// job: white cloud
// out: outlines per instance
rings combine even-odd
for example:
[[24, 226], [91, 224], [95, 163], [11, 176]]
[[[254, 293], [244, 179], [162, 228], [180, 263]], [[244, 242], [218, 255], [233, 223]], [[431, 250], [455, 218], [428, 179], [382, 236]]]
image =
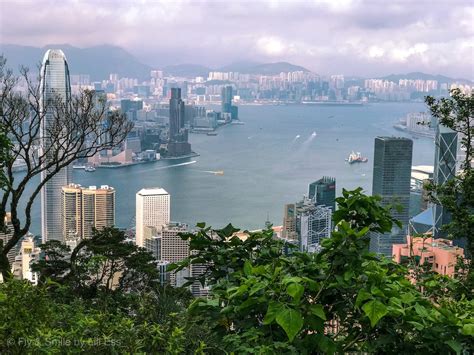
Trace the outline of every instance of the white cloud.
[[271, 56], [279, 56], [283, 54], [287, 48], [281, 40], [275, 37], [262, 37], [257, 40], [256, 46], [257, 44], [257, 50], [266, 55]]
[[193, 1], [139, 0], [106, 1], [92, 0], [79, 1], [25, 0], [20, 1], [0, 0], [0, 43], [11, 43], [38, 46], [54, 43], [68, 43], [78, 46], [88, 46], [106, 43], [123, 46], [148, 64], [157, 65], [191, 62], [217, 66], [240, 60], [273, 61], [282, 60], [305, 66], [319, 72], [339, 72], [361, 75], [372, 75], [417, 70], [450, 75], [474, 77], [472, 72], [474, 27], [472, 23], [474, 8], [471, 0], [455, 0], [447, 2], [422, 0], [418, 1], [394, 0], [389, 2], [372, 0], [236, 0], [228, 2], [212, 0]]

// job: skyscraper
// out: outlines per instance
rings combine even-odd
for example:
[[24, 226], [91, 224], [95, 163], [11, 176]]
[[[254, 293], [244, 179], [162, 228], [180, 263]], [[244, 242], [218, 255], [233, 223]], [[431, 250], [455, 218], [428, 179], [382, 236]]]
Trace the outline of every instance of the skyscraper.
[[233, 87], [229, 85], [228, 86], [224, 86], [221, 91], [221, 112], [230, 114], [232, 120], [237, 120], [238, 118], [238, 107], [234, 105], [232, 105], [233, 93]]
[[163, 188], [145, 188], [136, 193], [136, 244], [141, 247], [145, 247], [145, 227], [153, 227], [160, 231], [163, 226], [170, 224], [170, 195]]
[[[48, 50], [45, 54], [43, 59], [41, 71], [41, 81], [40, 85], [41, 91], [41, 109], [44, 116], [40, 130], [41, 148], [43, 152], [47, 151], [50, 146], [58, 143], [51, 141], [48, 132], [54, 123], [54, 108], [51, 103], [59, 98], [65, 102], [71, 99], [71, 92], [68, 65], [64, 53], [60, 50]], [[42, 235], [43, 242], [50, 240], [63, 240], [61, 217], [61, 188], [70, 182], [72, 172], [70, 167], [65, 167], [58, 172], [50, 180], [46, 182], [41, 191], [41, 213]], [[44, 180], [48, 174], [47, 170], [41, 173], [41, 179]], [[48, 158], [44, 163], [48, 164]]]
[[396, 204], [402, 206], [399, 213], [395, 208], [392, 212], [392, 216], [397, 219], [403, 224], [401, 229], [394, 225], [392, 232], [383, 234], [372, 232], [370, 246], [371, 251], [388, 256], [392, 256], [392, 244], [405, 243], [406, 233], [406, 228], [408, 223], [409, 215], [410, 188], [413, 142], [413, 141], [407, 138], [387, 137], [378, 137], [375, 139], [372, 195], [381, 195], [382, 199], [381, 204], [384, 206]]
[[188, 131], [184, 128], [185, 112], [185, 105], [181, 97], [181, 88], [171, 88], [171, 96], [169, 104], [169, 132], [168, 151], [168, 155], [173, 157], [191, 154], [191, 146], [188, 142]]
[[87, 188], [77, 184], [70, 184], [62, 188], [62, 211], [61, 211], [63, 235], [64, 241], [72, 246], [80, 240], [84, 238], [88, 238], [92, 237], [94, 227], [99, 230], [105, 227], [110, 227], [115, 225], [115, 189], [107, 185], [103, 185], [99, 187], [91, 186]]
[[331, 208], [334, 213], [335, 209], [336, 187], [336, 182], [335, 178], [326, 176], [314, 182], [309, 184], [309, 192], [308, 197], [316, 203], [316, 205], [326, 206]]
[[115, 189], [107, 185], [103, 185], [99, 187], [91, 186], [82, 190], [82, 230], [83, 238], [88, 238], [92, 237], [93, 231], [94, 228], [99, 230], [103, 228], [115, 225]]
[[300, 251], [316, 252], [320, 251], [322, 239], [330, 237], [332, 228], [332, 211], [330, 207], [319, 205], [315, 205], [314, 202], [305, 198], [301, 201], [295, 204], [296, 208], [296, 231], [298, 236]]
[[169, 137], [171, 142], [176, 142], [180, 139], [179, 135], [180, 131], [184, 126], [185, 105], [181, 97], [181, 88], [171, 88], [171, 95], [169, 103], [170, 114], [169, 123]]
[[224, 86], [221, 91], [221, 111], [225, 113], [231, 113], [232, 106], [233, 88], [232, 86], [228, 85], [229, 86]]
[[[445, 126], [439, 124], [436, 129], [435, 148], [434, 175], [433, 180], [436, 185], [441, 185], [454, 178], [456, 174], [456, 162], [458, 143], [457, 132], [456, 132]], [[449, 223], [451, 219], [449, 214], [442, 206], [434, 204], [433, 208], [434, 232], [434, 237], [442, 237], [444, 233], [440, 230], [442, 226]]]

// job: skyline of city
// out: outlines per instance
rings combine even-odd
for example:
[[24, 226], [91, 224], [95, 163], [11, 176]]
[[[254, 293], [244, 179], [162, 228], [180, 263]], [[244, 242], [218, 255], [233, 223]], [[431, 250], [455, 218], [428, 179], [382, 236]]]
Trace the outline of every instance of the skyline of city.
[[0, 353], [341, 354], [467, 354], [473, 349], [474, 323], [474, 0], [391, 0], [0, 0]]

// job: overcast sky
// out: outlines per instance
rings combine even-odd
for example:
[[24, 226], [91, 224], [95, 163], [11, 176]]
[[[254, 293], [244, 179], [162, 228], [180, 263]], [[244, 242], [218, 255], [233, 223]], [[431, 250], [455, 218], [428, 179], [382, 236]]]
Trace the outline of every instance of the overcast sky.
[[377, 0], [264, 1], [254, 0], [191, 1], [69, 0], [47, 1], [41, 0], [0, 0], [0, 43], [40, 46], [48, 44], [67, 43], [81, 47], [102, 44], [118, 45], [128, 50], [142, 61], [153, 66], [182, 63], [193, 63], [215, 66], [246, 60], [265, 62], [288, 61], [322, 74], [336, 73], [370, 76], [417, 71], [474, 79], [474, 0], [422, 0]]

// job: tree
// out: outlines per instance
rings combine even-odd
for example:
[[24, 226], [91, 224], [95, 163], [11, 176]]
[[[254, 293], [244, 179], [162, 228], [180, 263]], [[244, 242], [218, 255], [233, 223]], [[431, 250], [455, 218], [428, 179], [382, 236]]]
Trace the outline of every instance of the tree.
[[[6, 255], [28, 231], [31, 225], [31, 210], [33, 203], [45, 184], [63, 169], [79, 158], [91, 157], [100, 152], [115, 147], [123, 141], [133, 126], [119, 111], [109, 111], [105, 99], [96, 95], [93, 91], [86, 90], [67, 101], [58, 96], [43, 102], [40, 77], [33, 79], [26, 68], [21, 68], [19, 76], [15, 76], [11, 70], [7, 68], [5, 58], [0, 56], [0, 126], [10, 141], [8, 154], [3, 154], [1, 162], [4, 171], [3, 192], [0, 201], [0, 229], [5, 229], [4, 220], [7, 212], [11, 213], [13, 236], [0, 250], [0, 267], [4, 277], [8, 277], [9, 265]], [[14, 174], [13, 163], [18, 160], [23, 160], [27, 170], [20, 176]], [[34, 184], [38, 175], [42, 175], [42, 179], [34, 188], [30, 196], [25, 196], [25, 189], [30, 184]], [[19, 210], [19, 203], [24, 198], [26, 202], [23, 221], [21, 221], [23, 212]], [[43, 136], [49, 143], [45, 144], [40, 135], [40, 131]]]
[[155, 287], [159, 279], [159, 275], [156, 263], [151, 253], [127, 240], [124, 232], [112, 227], [94, 231], [92, 238], [81, 240], [77, 246], [71, 252], [67, 246], [56, 241], [50, 241], [40, 246], [46, 257], [33, 265], [33, 270], [39, 272], [41, 283], [52, 281], [63, 286], [67, 286], [74, 296], [86, 299], [99, 301], [102, 299], [106, 305], [107, 296], [114, 298], [121, 298], [134, 293], [138, 294], [147, 292]]
[[322, 243], [322, 251], [316, 254], [294, 252], [289, 256], [282, 254], [282, 244], [272, 238], [273, 230], [247, 234], [248, 238], [241, 240], [234, 235], [236, 229], [231, 226], [215, 231], [202, 225], [197, 235], [187, 234], [182, 237], [190, 240], [191, 256], [177, 268], [187, 267], [194, 263], [207, 263], [206, 281], [212, 287], [209, 299], [198, 299], [190, 305], [189, 311], [196, 323], [208, 326], [220, 339], [221, 350], [239, 353], [341, 353], [356, 352], [379, 353], [459, 353], [470, 348], [474, 334], [474, 303], [465, 299], [453, 300], [448, 291], [436, 297], [436, 302], [421, 292], [410, 282], [408, 269], [385, 258], [380, 258], [368, 251], [370, 230], [386, 232], [391, 230], [393, 222], [388, 209], [379, 205], [378, 200], [355, 191], [346, 191], [338, 201], [342, 213], [338, 214], [336, 231]]

